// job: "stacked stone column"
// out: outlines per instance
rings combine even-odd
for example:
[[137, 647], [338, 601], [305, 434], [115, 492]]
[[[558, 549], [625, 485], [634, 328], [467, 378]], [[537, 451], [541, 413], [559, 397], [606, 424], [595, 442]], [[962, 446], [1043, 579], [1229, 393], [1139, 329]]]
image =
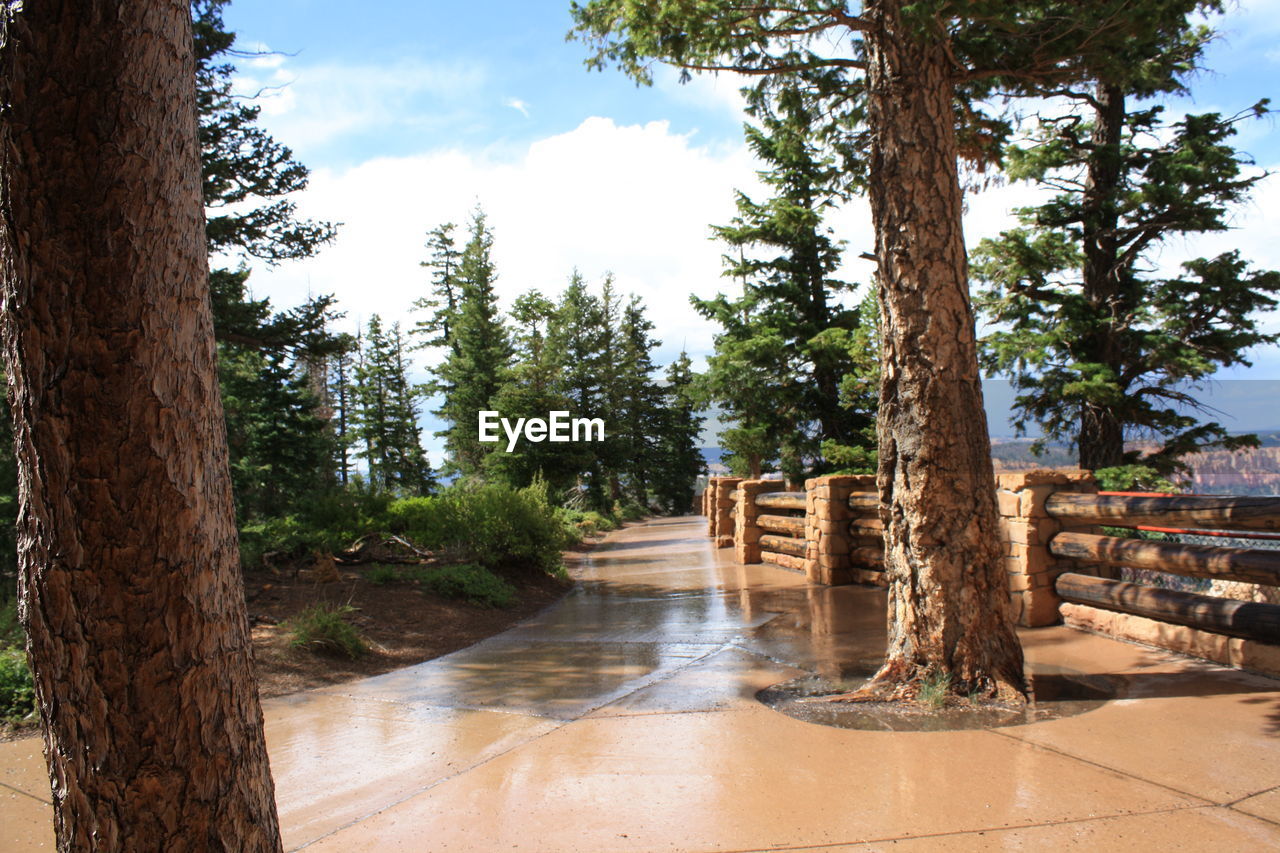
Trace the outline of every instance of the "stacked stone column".
[[761, 508], [756, 505], [755, 499], [758, 494], [785, 490], [785, 484], [779, 480], [760, 480], [744, 480], [739, 483], [740, 498], [736, 506], [734, 540], [737, 562], [745, 564], [759, 563], [762, 561], [759, 541], [764, 532], [756, 523], [756, 519], [761, 513]]
[[713, 478], [714, 490], [712, 500], [710, 523], [710, 533], [716, 548], [734, 547], [735, 505], [730, 495], [742, 481], [742, 478], [730, 477]]
[[820, 477], [806, 480], [805, 487], [807, 498], [805, 572], [810, 581], [828, 585], [847, 584], [857, 580], [868, 580], [872, 573], [857, 570], [850, 555], [852, 550], [849, 526], [854, 516], [847, 503], [851, 492], [875, 489], [875, 476], [837, 476]]
[[1000, 517], [1000, 535], [1009, 582], [1013, 612], [1018, 625], [1036, 627], [1058, 623], [1061, 600], [1053, 589], [1057, 576], [1073, 567], [1071, 561], [1058, 560], [1049, 552], [1048, 545], [1053, 536], [1062, 530], [1062, 525], [1046, 513], [1045, 502], [1051, 494], [1063, 492], [1097, 493], [1097, 486], [1090, 471], [1079, 469], [1024, 471], [997, 475], [997, 500]]

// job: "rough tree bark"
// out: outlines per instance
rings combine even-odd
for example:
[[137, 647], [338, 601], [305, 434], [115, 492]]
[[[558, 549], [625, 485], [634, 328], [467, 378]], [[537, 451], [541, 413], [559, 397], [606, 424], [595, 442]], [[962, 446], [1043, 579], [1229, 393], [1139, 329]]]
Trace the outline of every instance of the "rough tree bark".
[[186, 0], [29, 0], [20, 6], [5, 0], [0, 12], [0, 167], [0, 296], [3, 300], [3, 348], [13, 412], [19, 475], [20, 611], [35, 675], [60, 850], [280, 850], [279, 836], [241, 583], [208, 297], [189, 11]]
[[952, 66], [941, 34], [920, 34], [902, 19], [900, 0], [866, 3], [869, 107], [868, 121], [873, 130], [870, 195], [876, 234], [883, 349], [879, 418], [879, 486], [885, 533], [885, 558], [889, 587], [889, 646], [885, 664], [871, 684], [871, 692], [889, 696], [909, 695], [926, 675], [950, 675], [953, 691], [1016, 700], [1025, 694], [1022, 651], [1013, 629], [1008, 586], [999, 549], [992, 463], [976, 357], [974, 323], [968, 293], [967, 258], [961, 231], [961, 199], [954, 132]]

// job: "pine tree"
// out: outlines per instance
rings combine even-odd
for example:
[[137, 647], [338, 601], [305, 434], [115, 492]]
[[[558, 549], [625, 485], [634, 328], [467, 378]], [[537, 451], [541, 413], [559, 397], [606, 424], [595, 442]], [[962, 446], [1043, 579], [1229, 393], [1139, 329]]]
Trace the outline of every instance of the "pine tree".
[[[238, 509], [242, 513], [270, 505], [284, 511], [287, 499], [240, 492], [263, 480], [248, 472], [276, 470], [282, 457], [315, 467], [290, 478], [296, 487], [306, 483], [321, 489], [334, 478], [330, 459], [316, 452], [316, 434], [327, 420], [318, 408], [324, 390], [318, 382], [299, 383], [286, 362], [308, 366], [318, 375], [321, 363], [344, 345], [327, 330], [338, 316], [332, 296], [318, 296], [290, 310], [275, 311], [267, 299], [254, 299], [249, 292], [246, 260], [251, 257], [273, 263], [312, 256], [336, 236], [335, 224], [300, 219], [289, 196], [306, 188], [310, 171], [256, 123], [261, 109], [233, 92], [234, 65], [227, 59], [245, 55], [235, 50], [236, 35], [226, 30], [222, 15], [229, 0], [194, 0], [191, 5], [196, 63], [196, 90], [207, 241], [210, 258], [238, 257], [238, 268], [212, 267], [209, 278], [223, 394], [233, 402], [226, 407], [233, 469], [240, 473], [235, 482]], [[280, 433], [267, 443], [256, 439], [265, 425], [282, 419], [294, 423], [298, 431]], [[283, 447], [296, 436], [298, 447]], [[270, 406], [281, 406], [279, 416]]]
[[430, 312], [430, 316], [425, 320], [418, 321], [412, 331], [413, 336], [421, 338], [420, 347], [448, 347], [451, 353], [456, 354], [456, 347], [453, 338], [453, 330], [460, 297], [457, 278], [460, 259], [453, 237], [454, 223], [446, 223], [429, 232], [426, 247], [432, 252], [429, 260], [421, 262], [421, 266], [431, 270], [431, 289], [429, 294], [414, 301], [413, 310]]
[[615, 380], [619, 387], [619, 407], [613, 411], [613, 430], [618, 440], [623, 480], [623, 497], [626, 502], [641, 508], [649, 506], [650, 485], [658, 470], [657, 445], [663, 430], [662, 391], [654, 380], [652, 354], [660, 342], [649, 336], [655, 327], [645, 316], [643, 302], [633, 294], [622, 311], [619, 339], [618, 369]]
[[332, 435], [326, 422], [315, 415], [316, 401], [312, 393], [308, 376], [291, 366], [283, 354], [247, 349], [229, 352], [224, 350], [219, 365], [237, 516], [243, 519], [286, 515], [300, 495], [311, 495], [327, 487], [333, 456]]
[[331, 355], [327, 365], [328, 396], [332, 413], [330, 420], [333, 434], [333, 465], [338, 483], [344, 487], [349, 485], [353, 471], [351, 452], [356, 440], [356, 424], [357, 410], [353, 352], [359, 345], [357, 339], [345, 334], [342, 338], [343, 347]]
[[694, 392], [694, 376], [688, 354], [683, 352], [666, 370], [666, 386], [662, 390], [661, 418], [656, 443], [652, 489], [655, 500], [669, 515], [691, 511], [697, 478], [705, 471], [705, 461], [698, 447], [702, 420], [697, 413], [700, 407]]
[[959, 159], [983, 165], [995, 157], [1009, 128], [1006, 117], [986, 111], [994, 93], [1040, 95], [1059, 85], [1091, 77], [1106, 79], [1160, 43], [1167, 28], [1181, 26], [1185, 15], [1217, 3], [1107, 0], [1082, 4], [1063, 0], [1017, 0], [955, 4], [868, 0], [853, 15], [844, 4], [807, 2], [744, 6], [731, 0], [639, 5], [627, 0], [593, 0], [571, 6], [578, 36], [593, 45], [589, 66], [617, 65], [640, 81], [648, 81], [655, 58], [689, 71], [731, 70], [752, 75], [768, 90], [801, 83], [822, 98], [823, 118], [816, 130], [852, 156], [849, 182], [866, 188], [872, 212], [884, 365], [878, 414], [878, 480], [886, 515], [885, 560], [892, 618], [885, 664], [867, 689], [878, 696], [910, 696], [930, 675], [945, 674], [956, 692], [1013, 698], [1026, 695], [1021, 648], [1013, 629], [1006, 579], [996, 538], [997, 520], [963, 234]]
[[[570, 411], [573, 405], [563, 388], [566, 366], [564, 358], [551, 339], [551, 329], [555, 321], [556, 305], [535, 289], [515, 299], [512, 309], [514, 355], [512, 367], [494, 398], [493, 408], [509, 419], [538, 417], [545, 419], [550, 411]], [[594, 456], [589, 446], [583, 443], [535, 442], [522, 440], [511, 452], [493, 452], [485, 458], [485, 477], [521, 489], [539, 477], [547, 483], [553, 494], [563, 494], [573, 487], [580, 473], [589, 467]]]
[[3, 343], [18, 462], [22, 614], [51, 783], [52, 820], [58, 849], [280, 851], [281, 844], [241, 580], [208, 300], [190, 18], [185, 2], [25, 3], [0, 5], [0, 296], [5, 306]]
[[[549, 333], [550, 343], [563, 361], [562, 391], [575, 417], [604, 419], [607, 425], [611, 420], [608, 397], [611, 378], [615, 368], [608, 362], [612, 354], [612, 334], [608, 319], [609, 308], [589, 291], [583, 277], [575, 269], [557, 305]], [[578, 481], [586, 504], [593, 509], [606, 512], [611, 511], [611, 497], [608, 492], [606, 468], [614, 461], [611, 454], [602, 454], [600, 448], [592, 448], [586, 467], [579, 471]]]
[[416, 400], [417, 392], [409, 383], [404, 355], [406, 346], [397, 323], [385, 330], [379, 316], [375, 313], [370, 319], [362, 339], [361, 358], [355, 369], [353, 396], [357, 406], [354, 433], [364, 448], [357, 453], [367, 461], [370, 482], [377, 488], [397, 493], [424, 494], [434, 486], [433, 476], [422, 447]]
[[457, 273], [457, 309], [451, 327], [451, 342], [444, 361], [436, 371], [444, 403], [435, 413], [449, 422], [449, 428], [437, 434], [445, 438], [447, 469], [464, 476], [478, 476], [482, 471], [484, 458], [495, 446], [478, 442], [478, 417], [480, 410], [493, 410], [493, 401], [504, 381], [511, 362], [510, 343], [499, 313], [495, 288], [496, 274], [491, 260], [492, 236], [483, 212], [477, 209], [472, 218], [469, 241], [461, 255]]
[[693, 299], [695, 308], [722, 327], [705, 383], [714, 401], [722, 404], [737, 424], [725, 436], [732, 466], [758, 477], [766, 460], [777, 459], [789, 481], [798, 482], [810, 473], [831, 471], [833, 462], [822, 459], [823, 446], [869, 447], [874, 442], [867, 432], [874, 422], [867, 412], [840, 405], [839, 391], [843, 377], [858, 364], [850, 354], [850, 343], [858, 340], [859, 313], [840, 304], [840, 297], [853, 288], [832, 276], [840, 264], [841, 248], [822, 219], [841, 199], [841, 175], [832, 157], [821, 152], [812, 132], [813, 108], [799, 87], [787, 87], [767, 98], [760, 90], [749, 93], [749, 111], [760, 123], [745, 126], [749, 146], [769, 168], [759, 174], [775, 195], [762, 204], [739, 192], [737, 199], [738, 215], [732, 224], [713, 229], [737, 253], [726, 256], [727, 274], [741, 280], [744, 293], [738, 298]]
[[[1205, 447], [1235, 448], [1257, 444], [1255, 436], [1231, 436], [1221, 424], [1195, 416], [1194, 386], [1223, 366], [1246, 363], [1247, 348], [1279, 339], [1258, 329], [1258, 314], [1276, 305], [1280, 271], [1251, 271], [1238, 251], [1183, 262], [1181, 276], [1154, 277], [1155, 259], [1175, 238], [1227, 229], [1229, 212], [1263, 176], [1242, 173], [1247, 161], [1228, 143], [1240, 118], [1265, 113], [1265, 102], [1239, 116], [1189, 115], [1170, 126], [1160, 105], [1129, 107], [1128, 99], [1180, 87], [1179, 78], [1149, 72], [1125, 88], [1112, 83], [1069, 93], [1086, 113], [1042, 120], [1032, 146], [1009, 151], [1010, 176], [1037, 181], [1060, 191], [1048, 203], [1018, 211], [1021, 226], [981, 245], [975, 257], [975, 273], [987, 286], [977, 303], [999, 330], [984, 340], [987, 369], [1012, 377], [1020, 416], [1043, 425], [1039, 446], [1052, 439], [1076, 444], [1081, 467], [1099, 470], [1112, 486], [1127, 488], [1185, 472], [1184, 456]], [[1151, 438], [1161, 446], [1152, 452], [1125, 449], [1125, 438]], [[1201, 43], [1191, 32], [1173, 46], [1181, 57], [1188, 42]]]

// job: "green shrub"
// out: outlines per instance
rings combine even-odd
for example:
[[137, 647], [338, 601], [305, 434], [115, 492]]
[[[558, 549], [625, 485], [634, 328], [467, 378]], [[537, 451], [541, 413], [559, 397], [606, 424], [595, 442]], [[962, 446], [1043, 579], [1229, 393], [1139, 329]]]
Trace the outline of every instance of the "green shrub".
[[17, 601], [14, 597], [13, 598], [0, 602], [0, 648], [11, 647], [19, 647], [23, 645], [25, 640], [23, 631], [19, 622], [17, 611]]
[[287, 560], [298, 559], [312, 553], [331, 553], [342, 550], [364, 534], [386, 528], [388, 521], [385, 513], [392, 497], [365, 489], [349, 488], [311, 496], [298, 503], [298, 512], [287, 516], [254, 519], [242, 524], [240, 530], [241, 566], [247, 570], [262, 567], [264, 555], [275, 551]]
[[620, 521], [629, 522], [642, 520], [648, 516], [649, 512], [647, 508], [637, 503], [631, 502], [627, 502], [619, 509], [618, 514]]
[[558, 509], [557, 512], [561, 520], [561, 524], [571, 530], [573, 534], [569, 541], [571, 545], [586, 536], [591, 536], [616, 529], [618, 525], [616, 519], [593, 510], [589, 511], [564, 509]]
[[472, 487], [454, 487], [435, 497], [402, 499], [392, 502], [387, 513], [391, 529], [423, 548], [450, 552], [463, 561], [476, 563], [492, 570], [540, 570], [554, 574], [561, 565], [561, 551], [571, 543], [547, 497], [545, 484], [536, 484], [516, 491], [493, 483]]
[[519, 601], [515, 588], [510, 584], [483, 566], [471, 564], [445, 566], [424, 572], [419, 576], [424, 589], [447, 598], [464, 600], [480, 606], [503, 608], [514, 606]]
[[33, 679], [27, 664], [25, 651], [15, 648], [0, 649], [0, 719], [15, 721], [29, 716], [34, 710], [35, 696]]
[[365, 576], [368, 581], [376, 585], [384, 585], [398, 581], [403, 579], [399, 570], [394, 566], [386, 564], [375, 564], [366, 572]]
[[345, 618], [356, 610], [348, 605], [336, 606], [326, 603], [320, 603], [304, 610], [287, 622], [286, 626], [293, 634], [291, 645], [296, 648], [304, 648], [327, 653], [341, 654], [353, 659], [360, 657], [368, 650], [355, 628]]

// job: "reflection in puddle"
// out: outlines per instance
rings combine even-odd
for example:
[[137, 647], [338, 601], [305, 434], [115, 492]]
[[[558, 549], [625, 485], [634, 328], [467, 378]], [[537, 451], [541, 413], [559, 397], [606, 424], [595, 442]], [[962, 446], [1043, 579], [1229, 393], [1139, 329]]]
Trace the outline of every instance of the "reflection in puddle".
[[1117, 695], [1117, 682], [1108, 676], [1070, 671], [1055, 667], [1050, 671], [1031, 671], [1030, 680], [1034, 701], [1021, 709], [993, 707], [958, 707], [933, 710], [918, 706], [883, 703], [836, 703], [811, 701], [815, 697], [858, 688], [857, 684], [835, 683], [819, 675], [809, 675], [760, 691], [756, 698], [770, 708], [801, 721], [841, 728], [873, 731], [920, 732], [994, 728], [1030, 724], [1074, 716], [1097, 709]]

